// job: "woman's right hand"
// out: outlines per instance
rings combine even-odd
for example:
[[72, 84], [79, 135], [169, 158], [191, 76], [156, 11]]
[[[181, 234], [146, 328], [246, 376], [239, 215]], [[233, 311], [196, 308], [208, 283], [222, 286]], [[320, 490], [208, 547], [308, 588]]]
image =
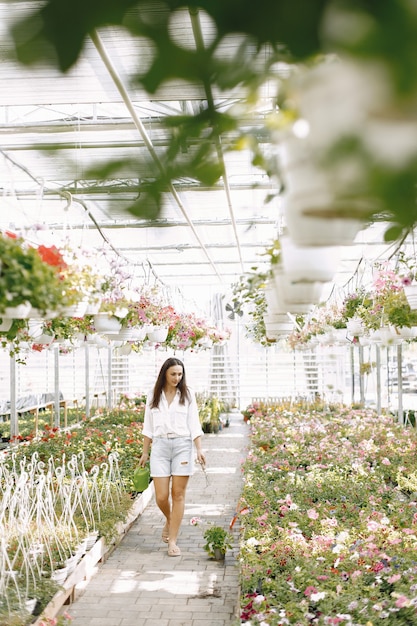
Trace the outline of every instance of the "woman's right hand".
[[139, 465], [140, 467], [144, 467], [148, 461], [149, 459], [149, 455], [147, 452], [143, 452], [141, 457], [139, 461]]

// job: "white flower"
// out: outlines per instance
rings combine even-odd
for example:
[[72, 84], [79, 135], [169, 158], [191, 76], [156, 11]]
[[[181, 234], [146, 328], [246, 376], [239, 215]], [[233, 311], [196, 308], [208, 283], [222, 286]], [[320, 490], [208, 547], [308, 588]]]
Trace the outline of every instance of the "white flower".
[[265, 596], [261, 595], [258, 595], [254, 598], [253, 603], [254, 604], [260, 604], [265, 600]]
[[254, 547], [258, 545], [260, 545], [260, 541], [258, 541], [254, 536], [246, 541], [246, 544], [249, 546]]
[[310, 600], [314, 602], [318, 602], [320, 600], [325, 598], [326, 594], [326, 592], [319, 592], [315, 593], [312, 593], [310, 596]]

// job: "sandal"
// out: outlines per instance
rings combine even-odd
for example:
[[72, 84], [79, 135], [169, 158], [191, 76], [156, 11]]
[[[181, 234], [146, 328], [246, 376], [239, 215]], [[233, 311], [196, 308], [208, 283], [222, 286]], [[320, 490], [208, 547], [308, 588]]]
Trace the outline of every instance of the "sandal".
[[179, 547], [176, 545], [172, 545], [172, 546], [168, 548], [168, 556], [172, 557], [181, 556], [181, 552]]
[[162, 535], [161, 536], [162, 540], [164, 543], [168, 543], [169, 539], [169, 531], [168, 529], [164, 527], [162, 531]]

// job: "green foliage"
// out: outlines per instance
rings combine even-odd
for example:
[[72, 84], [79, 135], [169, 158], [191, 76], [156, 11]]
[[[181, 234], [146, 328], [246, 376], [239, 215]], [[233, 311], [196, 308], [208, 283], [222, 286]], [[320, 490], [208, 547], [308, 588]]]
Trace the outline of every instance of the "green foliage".
[[246, 314], [250, 320], [246, 324], [247, 336], [262, 345], [269, 345], [270, 343], [266, 336], [266, 331], [264, 317], [267, 311], [267, 303], [265, 295], [265, 287], [271, 271], [260, 271], [255, 265], [251, 271], [241, 276], [239, 282], [232, 284], [232, 291], [233, 297], [230, 306], [238, 315]]
[[[277, 75], [275, 69], [278, 61], [310, 64], [323, 55], [333, 53], [384, 69], [391, 98], [390, 107], [400, 117], [414, 111], [417, 92], [417, 22], [413, 3], [396, 0], [373, 2], [362, 0], [350, 3], [333, 0], [290, 0], [249, 2], [241, 0], [190, 0], [185, 4], [172, 0], [156, 6], [146, 0], [90, 0], [87, 4], [79, 0], [48, 0], [35, 11], [25, 15], [15, 25], [12, 32], [19, 61], [28, 65], [46, 61], [66, 72], [76, 63], [89, 36], [95, 40], [95, 30], [108, 25], [123, 27], [131, 37], [146, 39], [154, 53], [146, 71], [139, 67], [132, 81], [151, 94], [172, 79], [200, 85], [205, 93], [206, 107], [193, 115], [167, 119], [166, 124], [170, 132], [167, 151], [160, 156], [160, 167], [149, 160], [147, 172], [138, 189], [138, 199], [130, 208], [131, 214], [153, 220], [160, 214], [164, 194], [178, 180], [186, 177], [198, 184], [214, 186], [224, 172], [217, 150], [220, 139], [224, 150], [247, 148], [252, 150], [254, 166], [261, 168], [269, 175], [278, 173], [262, 146], [272, 141], [274, 129], [285, 126], [294, 115], [291, 97], [286, 97], [284, 83]], [[353, 159], [363, 172], [363, 186], [355, 188], [355, 196], [365, 201], [366, 209], [360, 209], [360, 217], [366, 220], [386, 219], [392, 224], [385, 234], [386, 241], [400, 238], [416, 224], [415, 183], [417, 176], [416, 158], [391, 167], [366, 153], [360, 138], [343, 137], [328, 156], [335, 167]], [[169, 35], [171, 16], [178, 10], [189, 11], [195, 32], [199, 29], [198, 10], [205, 10], [213, 20], [218, 33], [210, 44], [189, 49], [177, 44]], [[275, 85], [277, 110], [274, 122], [260, 116], [249, 130], [243, 118], [253, 119], [253, 106], [261, 85], [271, 79], [269, 85]], [[214, 102], [213, 91], [232, 90], [237, 87], [241, 93], [238, 113], [218, 111]], [[97, 178], [103, 178], [127, 165], [135, 170], [134, 163], [114, 161], [101, 166]], [[237, 33], [241, 35], [237, 49], [227, 59], [221, 51], [226, 37]], [[355, 209], [349, 201], [345, 210], [351, 215]], [[339, 24], [349, 24], [349, 28], [341, 28]]]
[[37, 249], [26, 244], [23, 239], [1, 235], [0, 240], [0, 256], [1, 260], [0, 275], [0, 312], [4, 312], [6, 307], [14, 307], [29, 302], [32, 306], [44, 313], [49, 310], [55, 310], [61, 305], [65, 304], [61, 282], [56, 267], [43, 261]]
[[[365, 409], [355, 411], [348, 407], [341, 407], [330, 414], [316, 404], [301, 406], [283, 402], [259, 415], [251, 430], [251, 449], [244, 466], [244, 487], [240, 501], [241, 525], [240, 564], [242, 621], [257, 623], [261, 619], [277, 626], [284, 615], [289, 624], [310, 624], [313, 609], [320, 624], [330, 623], [336, 615], [349, 614], [354, 623], [362, 623], [365, 610], [367, 623], [412, 624], [415, 620], [415, 608], [411, 603], [395, 604], [399, 597], [412, 598], [417, 575], [415, 564], [415, 503], [417, 491], [415, 464], [416, 433], [394, 422], [392, 416], [384, 416]], [[386, 619], [382, 617], [381, 605], [386, 611]], [[263, 444], [265, 439], [270, 443], [266, 450]]]
[[227, 550], [232, 548], [232, 535], [222, 527], [213, 525], [206, 529], [203, 536], [206, 542], [203, 547], [208, 554], [210, 558], [215, 558], [215, 551], [218, 550], [223, 554], [225, 554]]

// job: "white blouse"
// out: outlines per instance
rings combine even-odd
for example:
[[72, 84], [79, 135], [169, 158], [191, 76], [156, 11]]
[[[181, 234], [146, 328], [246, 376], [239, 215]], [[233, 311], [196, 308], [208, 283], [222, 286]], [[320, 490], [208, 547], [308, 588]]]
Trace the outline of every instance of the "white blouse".
[[162, 392], [158, 408], [151, 408], [151, 403], [153, 395], [153, 389], [148, 393], [145, 410], [143, 430], [143, 434], [151, 439], [158, 437], [165, 436], [169, 433], [181, 437], [189, 437], [193, 440], [197, 437], [202, 436], [203, 432], [201, 427], [195, 393], [189, 389], [190, 400], [186, 398], [184, 405], [180, 404], [180, 392], [177, 388], [176, 395], [169, 406], [164, 391]]

